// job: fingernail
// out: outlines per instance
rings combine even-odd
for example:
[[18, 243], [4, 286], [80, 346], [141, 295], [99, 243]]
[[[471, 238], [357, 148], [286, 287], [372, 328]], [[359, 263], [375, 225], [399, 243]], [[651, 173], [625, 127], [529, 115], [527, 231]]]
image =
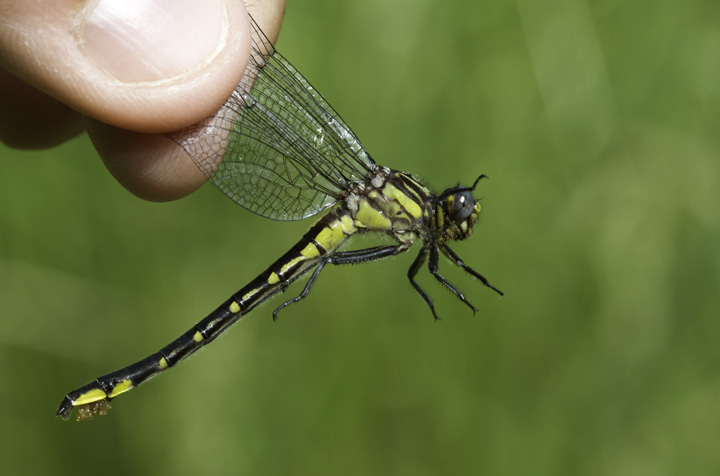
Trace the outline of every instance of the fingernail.
[[210, 62], [223, 46], [227, 28], [225, 7], [223, 0], [120, 0], [100, 0], [92, 6], [92, 10], [83, 12], [84, 18], [79, 33], [81, 46], [90, 58], [122, 82], [153, 82], [173, 78], [201, 68]]

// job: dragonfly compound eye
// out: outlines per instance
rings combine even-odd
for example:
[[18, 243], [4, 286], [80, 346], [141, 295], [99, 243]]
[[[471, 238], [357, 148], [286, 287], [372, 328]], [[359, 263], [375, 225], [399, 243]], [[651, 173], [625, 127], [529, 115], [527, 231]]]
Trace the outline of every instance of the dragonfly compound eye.
[[474, 200], [470, 191], [464, 191], [452, 195], [450, 201], [450, 212], [453, 219], [458, 222], [462, 222], [468, 218], [474, 209]]

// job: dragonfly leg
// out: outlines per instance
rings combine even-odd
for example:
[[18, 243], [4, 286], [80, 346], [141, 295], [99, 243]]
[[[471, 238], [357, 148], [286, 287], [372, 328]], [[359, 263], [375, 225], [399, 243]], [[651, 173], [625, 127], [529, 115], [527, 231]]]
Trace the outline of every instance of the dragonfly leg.
[[477, 310], [465, 297], [462, 293], [442, 276], [438, 273], [439, 259], [439, 254], [436, 246], [431, 246], [429, 252], [429, 263], [428, 267], [431, 273], [434, 277], [451, 291], [475, 313]]
[[354, 264], [366, 262], [384, 258], [396, 255], [407, 250], [409, 246], [403, 245], [388, 245], [386, 246], [381, 246], [365, 249], [341, 252], [335, 253], [331, 258], [330, 262], [335, 265]]
[[381, 246], [365, 249], [334, 253], [328, 256], [319, 263], [300, 295], [285, 302], [273, 311], [273, 320], [277, 320], [277, 315], [281, 309], [306, 297], [310, 291], [315, 281], [326, 264], [330, 263], [335, 265], [352, 264], [361, 263], [384, 258], [395, 255], [408, 249], [408, 245], [390, 245], [386, 246]]
[[465, 264], [463, 260], [453, 251], [446, 245], [441, 245], [441, 249], [445, 255], [459, 267], [479, 280], [486, 286], [493, 290], [501, 296], [504, 296], [504, 293], [492, 285], [485, 277], [474, 270]]
[[279, 311], [291, 304], [299, 301], [308, 295], [315, 281], [326, 264], [330, 261], [330, 256], [319, 263], [314, 271], [300, 295], [296, 297], [285, 302], [276, 308], [273, 312], [273, 320], [276, 322]]
[[407, 275], [411, 284], [424, 300], [430, 309], [436, 321], [440, 319], [436, 313], [432, 299], [427, 294], [417, 283], [414, 279], [415, 277], [426, 260], [428, 256], [428, 248], [426, 245], [420, 252], [409, 269]]

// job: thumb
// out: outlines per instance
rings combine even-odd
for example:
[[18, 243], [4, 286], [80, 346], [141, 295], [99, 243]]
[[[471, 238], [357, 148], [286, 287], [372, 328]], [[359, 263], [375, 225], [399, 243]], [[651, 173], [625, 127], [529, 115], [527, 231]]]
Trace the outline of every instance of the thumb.
[[76, 0], [22, 1], [0, 0], [0, 63], [17, 76], [80, 113], [116, 127], [142, 132], [159, 132], [181, 128], [213, 113], [230, 94], [244, 70], [249, 56], [250, 32], [247, 14], [243, 2], [235, 0], [175, 0], [171, 2], [160, 0], [98, 0], [79, 7]]

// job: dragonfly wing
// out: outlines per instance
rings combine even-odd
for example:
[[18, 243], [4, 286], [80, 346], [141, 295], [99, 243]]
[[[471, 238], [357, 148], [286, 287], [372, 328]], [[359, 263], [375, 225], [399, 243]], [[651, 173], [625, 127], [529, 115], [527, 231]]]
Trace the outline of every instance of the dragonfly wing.
[[250, 61], [244, 76], [232, 95], [216, 114], [201, 123], [169, 136], [182, 146], [212, 183], [237, 203], [258, 215], [278, 220], [295, 220], [314, 215], [341, 199], [350, 182], [361, 182], [375, 163], [343, 120], [299, 72], [274, 49], [252, 19], [253, 41]]

